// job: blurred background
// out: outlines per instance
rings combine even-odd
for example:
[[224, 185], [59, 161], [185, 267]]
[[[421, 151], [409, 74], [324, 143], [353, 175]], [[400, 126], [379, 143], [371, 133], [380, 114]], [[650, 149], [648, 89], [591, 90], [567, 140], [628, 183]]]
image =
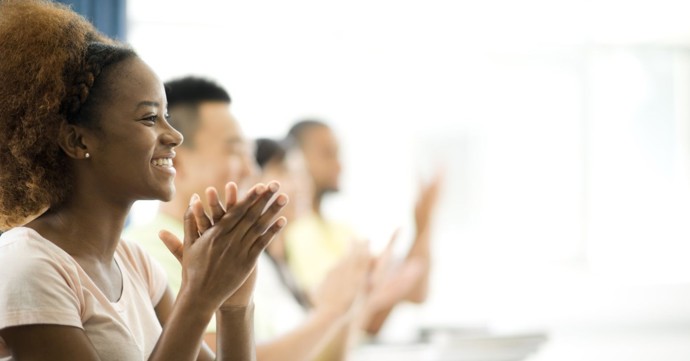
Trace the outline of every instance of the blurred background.
[[[438, 167], [446, 167], [446, 185], [435, 223], [433, 289], [427, 304], [397, 311], [382, 337], [393, 341], [414, 339], [419, 328], [487, 326], [494, 330], [536, 330], [549, 332], [549, 342], [529, 360], [690, 360], [690, 178], [690, 2], [665, 0], [519, 0], [452, 0], [249, 1], [113, 0], [71, 2], [109, 33], [129, 42], [164, 80], [190, 74], [214, 77], [232, 93], [233, 111], [248, 137], [282, 137], [293, 122], [307, 116], [324, 119], [334, 127], [341, 141], [344, 170], [341, 193], [328, 198], [326, 214], [349, 223], [380, 247], [396, 226], [410, 223], [419, 180], [428, 179]], [[155, 204], [137, 205], [139, 214], [145, 218]]]

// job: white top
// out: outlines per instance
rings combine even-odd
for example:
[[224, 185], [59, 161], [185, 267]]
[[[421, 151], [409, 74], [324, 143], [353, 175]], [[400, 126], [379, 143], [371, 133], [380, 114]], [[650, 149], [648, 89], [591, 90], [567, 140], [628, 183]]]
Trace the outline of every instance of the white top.
[[[141, 250], [136, 244], [124, 241], [119, 242], [114, 258], [122, 274], [123, 282], [121, 298], [116, 302], [111, 303], [72, 257], [56, 245], [29, 228], [19, 227], [0, 235], [0, 329], [14, 326], [36, 324], [52, 324], [76, 327], [83, 329], [103, 361], [132, 360], [147, 360], [160, 336], [162, 329], [153, 308], [161, 299], [166, 289], [167, 282], [164, 271]], [[0, 361], [13, 360], [4, 341], [0, 337]]]
[[256, 342], [259, 343], [270, 340], [294, 329], [304, 322], [306, 317], [306, 312], [296, 300], [288, 288], [282, 282], [280, 276], [279, 271], [268, 255], [263, 252], [259, 258], [257, 268], [258, 272], [254, 295], [255, 311], [254, 317], [255, 321], [254, 325]]

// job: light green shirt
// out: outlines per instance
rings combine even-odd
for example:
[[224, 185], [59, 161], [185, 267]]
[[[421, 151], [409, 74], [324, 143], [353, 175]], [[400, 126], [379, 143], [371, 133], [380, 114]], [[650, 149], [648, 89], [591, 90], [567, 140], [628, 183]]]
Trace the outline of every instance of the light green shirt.
[[342, 258], [346, 255], [352, 242], [358, 239], [352, 229], [341, 224], [325, 220], [314, 213], [300, 217], [300, 218], [290, 223], [285, 231], [286, 253], [288, 264], [301, 288], [311, 292], [323, 279], [331, 268]]

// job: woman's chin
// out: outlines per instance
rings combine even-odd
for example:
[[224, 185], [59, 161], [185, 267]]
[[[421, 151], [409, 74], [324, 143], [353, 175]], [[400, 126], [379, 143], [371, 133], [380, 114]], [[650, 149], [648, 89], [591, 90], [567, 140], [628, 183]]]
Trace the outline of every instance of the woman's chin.
[[174, 185], [171, 185], [171, 186], [161, 192], [156, 198], [158, 200], [164, 202], [168, 202], [172, 200], [175, 194], [175, 189]]

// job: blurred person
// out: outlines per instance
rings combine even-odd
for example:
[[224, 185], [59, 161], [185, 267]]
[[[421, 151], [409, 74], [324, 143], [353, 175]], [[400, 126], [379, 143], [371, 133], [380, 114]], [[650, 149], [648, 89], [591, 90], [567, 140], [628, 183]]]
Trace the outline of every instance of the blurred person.
[[[141, 199], [170, 200], [175, 192], [173, 158], [184, 137], [167, 122], [166, 97], [161, 80], [133, 50], [98, 33], [90, 23], [64, 6], [39, 0], [0, 1], [0, 174], [0, 228], [6, 231], [0, 237], [0, 355], [3, 360], [215, 360], [249, 360], [254, 358], [252, 289], [255, 264], [260, 253], [286, 220], [276, 217], [282, 206], [271, 200], [277, 188], [258, 185], [239, 200], [232, 184], [227, 186], [229, 202], [211, 202], [215, 224], [210, 225], [198, 197], [192, 197], [180, 218], [184, 218], [184, 243], [178, 243], [184, 250], [183, 283], [176, 300], [167, 286], [164, 271], [135, 243], [120, 239], [126, 216], [134, 202]], [[220, 330], [217, 357], [202, 342], [203, 329], [215, 312]]]
[[[286, 216], [297, 218], [310, 211], [312, 185], [300, 150], [278, 141], [266, 138], [260, 138], [255, 141], [255, 154], [257, 163], [261, 171], [258, 181], [277, 180], [281, 183], [283, 191], [290, 196], [291, 201], [284, 209]], [[283, 299], [285, 304], [300, 304], [305, 311], [311, 309], [314, 303], [319, 304], [323, 295], [328, 293], [323, 290], [330, 288], [332, 293], [339, 290], [332, 285], [342, 284], [335, 280], [335, 275], [348, 271], [342, 266], [343, 260], [338, 261], [334, 267], [328, 270], [326, 277], [316, 289], [307, 292], [298, 285], [287, 263], [283, 236], [277, 235], [266, 250], [264, 259], [271, 261], [260, 265], [262, 270], [274, 269], [274, 276], [270, 278], [272, 283], [257, 281], [257, 298], [265, 292], [266, 299]], [[383, 253], [377, 258], [371, 257], [366, 289], [357, 306], [352, 308], [351, 322], [341, 329], [341, 333], [327, 354], [342, 354], [333, 351], [354, 346], [361, 335], [362, 323], [369, 318], [369, 310], [376, 309], [381, 304], [388, 304], [390, 298], [398, 299], [401, 291], [406, 292], [407, 287], [394, 287], [383, 277], [392, 259], [393, 246], [397, 235], [394, 235]], [[408, 267], [399, 277], [395, 277], [394, 282], [402, 284], [408, 284], [417, 277], [419, 273], [410, 274], [410, 270], [417, 273], [421, 268]], [[274, 307], [270, 314], [257, 313], [257, 319], [270, 316], [274, 319], [280, 319], [279, 309]], [[367, 243], [356, 241], [351, 244], [363, 244]], [[346, 261], [352, 256], [345, 256]], [[291, 295], [293, 300], [287, 299]]]
[[[258, 180], [276, 179], [281, 183], [281, 189], [290, 197], [290, 202], [284, 207], [283, 214], [289, 219], [295, 220], [310, 212], [311, 206], [312, 180], [306, 169], [303, 156], [298, 148], [291, 147], [278, 140], [266, 138], [255, 139], [255, 157], [256, 163], [261, 171]], [[287, 265], [285, 251], [285, 243], [282, 237], [276, 238], [266, 250], [268, 254], [285, 275], [290, 288], [295, 292], [302, 295], [297, 297], [303, 306], [308, 307], [309, 303], [302, 300], [306, 297], [294, 278]]]
[[[307, 291], [318, 284], [331, 267], [341, 259], [352, 240], [357, 238], [354, 231], [345, 225], [326, 219], [322, 213], [322, 203], [325, 195], [338, 191], [340, 187], [340, 175], [342, 167], [339, 156], [339, 143], [331, 128], [324, 122], [317, 120], [305, 120], [294, 124], [288, 133], [287, 144], [292, 144], [300, 150], [304, 158], [307, 172], [311, 179], [311, 211], [292, 221], [286, 228], [284, 235], [287, 261], [301, 287]], [[361, 327], [371, 335], [377, 335], [391, 311], [399, 302], [408, 301], [421, 304], [427, 298], [431, 265], [430, 236], [433, 212], [437, 202], [441, 181], [440, 172], [432, 181], [421, 187], [419, 197], [415, 206], [415, 236], [414, 241], [405, 258], [396, 264], [392, 257], [392, 241], [384, 253], [382, 263], [392, 264], [389, 270], [382, 269], [378, 275], [380, 284], [373, 290], [361, 321]]]
[[[166, 86], [172, 125], [185, 136], [186, 142], [177, 150], [176, 165], [178, 175], [174, 181], [180, 196], [160, 205], [159, 211], [154, 220], [147, 224], [133, 226], [127, 234], [141, 241], [142, 246], [161, 259], [174, 290], [182, 283], [179, 262], [157, 236], [161, 228], [179, 234], [182, 226], [176, 218], [188, 207], [183, 200], [187, 195], [203, 192], [207, 184], [220, 184], [232, 180], [241, 184], [252, 178], [255, 166], [245, 139], [236, 120], [230, 110], [231, 100], [229, 95], [222, 87], [206, 79], [191, 76], [167, 82]], [[350, 252], [328, 275], [311, 299], [302, 298], [302, 302], [311, 306], [307, 311], [284, 285], [279, 271], [265, 253], [259, 257], [256, 287], [254, 294], [255, 314], [255, 329], [257, 341], [257, 359], [261, 361], [272, 360], [345, 360], [351, 335], [350, 328], [359, 300], [365, 289], [370, 260], [368, 250], [362, 245], [354, 245]], [[216, 336], [212, 325], [207, 331], [206, 341], [211, 345]], [[287, 183], [280, 188], [292, 195], [290, 181], [280, 178]], [[275, 201], [287, 207], [294, 203], [279, 197]], [[212, 193], [208, 195], [212, 201], [216, 196]]]

